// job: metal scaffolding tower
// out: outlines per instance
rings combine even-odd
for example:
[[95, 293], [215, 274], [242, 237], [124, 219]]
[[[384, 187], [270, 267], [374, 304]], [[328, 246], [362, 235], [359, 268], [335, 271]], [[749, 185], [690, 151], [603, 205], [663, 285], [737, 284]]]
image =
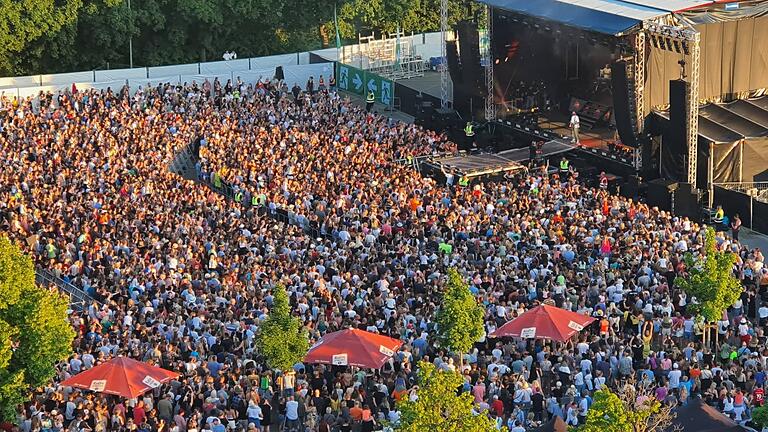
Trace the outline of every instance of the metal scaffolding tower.
[[690, 58], [686, 64], [690, 65], [690, 76], [686, 77], [689, 84], [688, 93], [686, 99], [686, 124], [687, 128], [686, 143], [687, 147], [686, 174], [686, 179], [693, 189], [696, 189], [698, 145], [698, 123], [700, 64], [700, 33], [693, 27], [672, 26], [650, 22], [644, 24], [646, 36], [656, 41], [653, 45], [668, 50], [673, 50]]
[[441, 108], [447, 108], [449, 99], [449, 72], [447, 62], [447, 57], [446, 40], [448, 29], [448, 0], [440, 0], [440, 23], [441, 45], [441, 57], [440, 80], [440, 94]]
[[700, 34], [697, 30], [692, 33], [691, 62], [691, 72], [689, 89], [690, 93], [687, 99], [688, 104], [686, 116], [687, 126], [688, 163], [687, 178], [693, 189], [696, 189], [696, 178], [698, 146], [698, 110], [700, 56]]
[[494, 84], [494, 65], [492, 43], [492, 24], [493, 20], [492, 15], [492, 7], [488, 6], [486, 11], [485, 60], [486, 65], [485, 68], [486, 93], [485, 108], [485, 121], [496, 120], [496, 108], [494, 102], [494, 95], [495, 91]]
[[646, 59], [646, 40], [645, 33], [641, 31], [636, 34], [634, 40], [635, 44], [634, 49], [634, 84], [635, 110], [636, 132], [641, 133], [644, 126], [644, 95]]

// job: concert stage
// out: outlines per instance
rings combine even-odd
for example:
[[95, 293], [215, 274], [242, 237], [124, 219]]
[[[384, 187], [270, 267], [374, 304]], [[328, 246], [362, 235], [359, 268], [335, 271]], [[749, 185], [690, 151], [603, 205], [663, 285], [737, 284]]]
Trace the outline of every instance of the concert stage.
[[[526, 148], [520, 148], [494, 153], [462, 154], [455, 156], [436, 157], [428, 159], [423, 165], [434, 172], [446, 172], [451, 171], [468, 178], [519, 172], [527, 170], [523, 162], [530, 160], [530, 150]], [[556, 139], [545, 143], [542, 148], [543, 158], [547, 158], [573, 150], [575, 146], [562, 139]]]
[[[729, 3], [707, 0], [477, 0], [491, 7], [486, 22], [488, 45], [484, 54], [486, 85], [482, 86], [486, 100], [485, 109], [486, 119], [512, 126], [520, 144], [543, 138], [570, 137], [570, 115], [575, 111], [580, 119], [581, 150], [603, 160], [608, 160], [635, 170], [647, 179], [661, 175], [674, 182], [689, 184], [695, 189], [710, 189], [718, 178], [740, 178], [734, 164], [728, 165], [729, 173], [713, 175], [711, 163], [696, 161], [702, 153], [699, 143], [706, 138], [708, 118], [698, 121], [699, 101], [721, 102], [757, 98], [768, 85], [768, 60], [762, 47], [768, 46], [768, 0]], [[755, 107], [738, 104], [726, 114], [719, 106], [706, 111], [728, 130], [747, 129], [738, 122], [745, 112], [751, 116]], [[467, 71], [475, 41], [471, 39], [460, 50], [463, 81], [473, 83]], [[654, 112], [676, 106], [672, 121], [656, 122]], [[768, 144], [760, 149], [768, 154]], [[473, 73], [482, 75], [482, 67]], [[761, 173], [768, 167], [760, 165]]]

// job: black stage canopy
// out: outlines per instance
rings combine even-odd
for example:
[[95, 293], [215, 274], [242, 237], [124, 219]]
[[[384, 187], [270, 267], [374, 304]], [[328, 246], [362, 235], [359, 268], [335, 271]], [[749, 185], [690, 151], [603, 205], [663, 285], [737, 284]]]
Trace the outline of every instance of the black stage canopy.
[[[740, 100], [729, 103], [708, 104], [699, 108], [699, 125], [697, 182], [703, 185], [710, 183], [768, 181], [768, 96], [754, 99]], [[655, 111], [661, 120], [661, 127], [665, 128], [669, 118], [668, 112]]]

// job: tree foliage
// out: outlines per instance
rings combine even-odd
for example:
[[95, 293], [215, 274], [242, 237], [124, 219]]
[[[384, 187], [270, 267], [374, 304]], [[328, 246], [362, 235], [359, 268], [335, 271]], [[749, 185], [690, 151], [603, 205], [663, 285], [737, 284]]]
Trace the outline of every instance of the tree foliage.
[[4, 420], [15, 421], [15, 408], [29, 396], [29, 388], [41, 386], [49, 381], [55, 374], [56, 363], [67, 358], [71, 353], [74, 331], [67, 321], [67, 300], [57, 293], [46, 290], [35, 285], [34, 267], [32, 261], [6, 238], [2, 237], [0, 241], [0, 414]]
[[[435, 31], [439, 29], [439, 0], [351, 0], [337, 2], [329, 0], [132, 0], [130, 10], [126, 0], [0, 0], [0, 75], [48, 73], [106, 68], [127, 67], [129, 63], [129, 38], [133, 43], [134, 66], [147, 66], [221, 60], [223, 52], [234, 49], [241, 58], [307, 50], [334, 45], [333, 9], [337, 6], [340, 34], [348, 40], [356, 42], [358, 34], [367, 35], [395, 31], [398, 27], [407, 32]], [[475, 16], [482, 6], [478, 4], [449, 0], [449, 23]]]
[[768, 427], [768, 406], [762, 406], [756, 407], [752, 410], [752, 420], [759, 428], [763, 428]]
[[258, 350], [265, 358], [271, 368], [284, 371], [289, 369], [295, 364], [301, 361], [306, 354], [309, 348], [308, 332], [301, 324], [298, 318], [291, 315], [291, 310], [287, 293], [283, 285], [277, 285], [273, 293], [273, 305], [267, 318], [261, 323], [256, 341]]
[[473, 397], [467, 392], [458, 394], [456, 389], [463, 385], [464, 378], [458, 373], [451, 371], [440, 371], [432, 364], [428, 362], [420, 362], [418, 376], [419, 387], [418, 398], [414, 401], [404, 398], [396, 404], [401, 413], [400, 424], [397, 430], [403, 432], [442, 431], [449, 432], [486, 432], [497, 431], [494, 422], [486, 415], [473, 415]]
[[448, 272], [448, 281], [443, 296], [442, 303], [435, 317], [438, 331], [438, 339], [441, 346], [460, 354], [468, 352], [477, 341], [483, 336], [484, 310], [470, 291], [468, 285], [456, 269], [450, 268]]
[[645, 388], [639, 389], [628, 383], [618, 394], [606, 389], [595, 392], [593, 403], [587, 414], [585, 424], [575, 429], [576, 432], [661, 432], [671, 430], [676, 415], [670, 405], [663, 405], [651, 395], [649, 390]]
[[689, 295], [695, 298], [696, 302], [692, 302], [689, 307], [693, 312], [702, 316], [709, 323], [720, 319], [727, 308], [737, 301], [742, 291], [741, 283], [734, 273], [733, 267], [737, 257], [733, 253], [716, 250], [715, 231], [709, 226], [705, 235], [706, 237], [703, 254], [696, 258], [690, 253], [686, 253], [685, 260], [687, 271], [687, 275], [681, 278], [676, 279], [676, 283]]
[[43, 37], [56, 34], [62, 29], [75, 23], [83, 3], [82, 0], [0, 0], [0, 71], [13, 74], [25, 71], [18, 67], [18, 59], [23, 57], [32, 46]]

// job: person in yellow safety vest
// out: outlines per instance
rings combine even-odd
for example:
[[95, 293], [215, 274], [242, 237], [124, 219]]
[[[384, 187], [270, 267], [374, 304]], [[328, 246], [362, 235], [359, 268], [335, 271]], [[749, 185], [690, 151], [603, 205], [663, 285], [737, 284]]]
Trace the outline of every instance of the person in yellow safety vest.
[[462, 187], [468, 187], [469, 183], [469, 179], [465, 176], [462, 176], [459, 180], [458, 184]]
[[368, 113], [372, 110], [375, 100], [375, 95], [373, 91], [369, 91], [366, 98], [366, 112], [368, 112]]
[[475, 133], [473, 129], [473, 126], [471, 122], [467, 122], [464, 131], [466, 139], [466, 144], [468, 149], [473, 149], [475, 146], [475, 141], [474, 139]]
[[569, 161], [564, 157], [563, 157], [560, 162], [559, 167], [559, 171], [563, 179], [564, 178], [569, 174]]
[[713, 221], [717, 224], [722, 224], [724, 220], [724, 210], [723, 210], [721, 205], [718, 205], [714, 216]]
[[259, 199], [257, 195], [253, 195], [251, 198], [251, 206], [258, 206], [259, 201], [258, 201]]
[[222, 186], [221, 177], [217, 174], [219, 173], [214, 172], [212, 175], [213, 183], [216, 188], [221, 188]]
[[239, 191], [235, 193], [234, 198], [235, 202], [237, 203], [241, 203], [243, 199], [243, 193], [240, 191]]

